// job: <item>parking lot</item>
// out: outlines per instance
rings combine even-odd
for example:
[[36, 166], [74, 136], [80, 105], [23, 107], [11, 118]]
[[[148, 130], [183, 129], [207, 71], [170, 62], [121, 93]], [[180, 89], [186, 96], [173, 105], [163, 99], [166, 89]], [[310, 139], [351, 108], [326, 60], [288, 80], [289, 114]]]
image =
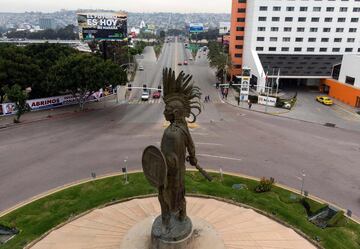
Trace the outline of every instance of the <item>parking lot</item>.
[[295, 107], [288, 113], [282, 115], [285, 116], [302, 120], [312, 122], [323, 124], [328, 123], [336, 124], [336, 126], [347, 129], [356, 130], [360, 131], [360, 115], [356, 113], [356, 109], [348, 106], [332, 98], [335, 103], [331, 106], [327, 106], [320, 103], [316, 101], [316, 96], [323, 95], [322, 93], [315, 91], [299, 91], [297, 97], [297, 101]]

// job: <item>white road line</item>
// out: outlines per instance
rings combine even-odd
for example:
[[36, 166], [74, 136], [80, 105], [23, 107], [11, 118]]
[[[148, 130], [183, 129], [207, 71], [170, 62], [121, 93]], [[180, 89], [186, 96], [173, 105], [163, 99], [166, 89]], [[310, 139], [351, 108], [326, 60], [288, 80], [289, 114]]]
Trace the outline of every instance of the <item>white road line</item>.
[[219, 146], [223, 146], [223, 144], [211, 143], [204, 143], [196, 142], [196, 144], [203, 145]]
[[242, 159], [238, 158], [226, 157], [222, 156], [218, 156], [206, 154], [197, 154], [197, 156], [209, 157], [223, 159], [238, 161], [242, 161]]

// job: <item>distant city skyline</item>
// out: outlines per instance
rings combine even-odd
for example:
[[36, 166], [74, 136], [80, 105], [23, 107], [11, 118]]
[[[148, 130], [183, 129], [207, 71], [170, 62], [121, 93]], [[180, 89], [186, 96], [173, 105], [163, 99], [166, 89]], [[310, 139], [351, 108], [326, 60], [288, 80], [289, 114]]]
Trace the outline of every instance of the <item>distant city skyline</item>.
[[30, 11], [53, 12], [63, 9], [69, 10], [84, 9], [98, 9], [121, 10], [132, 12], [167, 12], [190, 13], [231, 13], [231, 0], [199, 0], [195, 1], [191, 0], [183, 0], [179, 1], [169, 0], [166, 1], [162, 0], [121, 0], [108, 3], [106, 1], [88, 0], [79, 0], [75, 1], [71, 0], [54, 1], [38, 0], [33, 0], [29, 1], [25, 0], [17, 0], [13, 1], [9, 0], [0, 0], [1, 9], [0, 12], [21, 12]]

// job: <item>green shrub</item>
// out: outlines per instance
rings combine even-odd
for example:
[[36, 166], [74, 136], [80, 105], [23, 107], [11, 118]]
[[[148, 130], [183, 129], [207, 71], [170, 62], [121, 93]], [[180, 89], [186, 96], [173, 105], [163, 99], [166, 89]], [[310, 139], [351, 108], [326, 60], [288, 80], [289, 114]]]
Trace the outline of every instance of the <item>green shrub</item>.
[[301, 201], [301, 203], [305, 209], [308, 216], [312, 216], [318, 213], [328, 206], [327, 204], [321, 204], [311, 200], [307, 198], [303, 198]]
[[271, 189], [275, 181], [274, 178], [272, 178], [268, 179], [264, 177], [262, 178], [261, 179], [259, 183], [260, 184], [255, 187], [255, 192], [260, 193], [264, 192], [268, 192], [272, 190]]
[[342, 226], [344, 224], [345, 220], [344, 212], [342, 211], [340, 211], [335, 214], [337, 215], [335, 215], [328, 221], [327, 226], [329, 227], [333, 227]]

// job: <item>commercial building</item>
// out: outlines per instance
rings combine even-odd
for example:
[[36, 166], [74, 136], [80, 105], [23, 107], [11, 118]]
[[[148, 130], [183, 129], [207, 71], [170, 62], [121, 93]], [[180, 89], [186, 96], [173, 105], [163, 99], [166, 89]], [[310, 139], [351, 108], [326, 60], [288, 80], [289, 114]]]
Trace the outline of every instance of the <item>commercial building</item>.
[[322, 91], [326, 93], [330, 96], [343, 102], [351, 106], [355, 107], [360, 108], [360, 55], [343, 55], [342, 64], [336, 65], [335, 69], [338, 68], [338, 70], [333, 70], [333, 78], [322, 79], [320, 87]]
[[295, 87], [301, 85], [309, 85], [320, 86], [321, 81], [332, 78], [333, 67], [341, 63], [344, 55], [360, 54], [360, 0], [236, 0], [232, 0], [231, 34], [229, 50], [232, 62], [231, 75], [235, 76], [241, 74], [241, 67], [248, 67], [252, 69], [253, 80], [257, 85], [257, 91], [261, 92], [266, 89], [266, 78], [276, 77], [280, 73], [280, 87]]
[[53, 29], [55, 28], [55, 24], [53, 19], [51, 18], [40, 18], [39, 20], [39, 24], [40, 28], [44, 30], [47, 29]]

